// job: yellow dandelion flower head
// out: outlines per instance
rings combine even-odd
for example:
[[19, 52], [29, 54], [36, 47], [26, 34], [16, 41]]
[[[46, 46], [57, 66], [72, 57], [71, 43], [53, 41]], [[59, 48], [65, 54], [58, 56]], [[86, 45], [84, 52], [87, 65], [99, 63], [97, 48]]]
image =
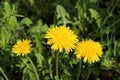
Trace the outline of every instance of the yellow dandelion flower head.
[[100, 43], [98, 42], [96, 42], [92, 40], [87, 40], [85, 41], [79, 42], [77, 46], [76, 45], [75, 53], [78, 59], [79, 58], [83, 58], [83, 62], [84, 62], [87, 63], [85, 62], [91, 63], [98, 62], [99, 61], [99, 57], [101, 57], [103, 53], [102, 51], [102, 47]]
[[13, 52], [18, 55], [22, 55], [23, 56], [29, 54], [32, 50], [32, 44], [30, 44], [31, 42], [31, 40], [26, 40], [28, 39], [21, 41], [22, 40], [18, 40], [16, 44], [13, 46], [12, 51]]
[[58, 26], [54, 27], [53, 27], [48, 30], [45, 37], [49, 40], [48, 41], [47, 44], [50, 45], [51, 45], [51, 49], [56, 50], [60, 51], [58, 52], [63, 52], [64, 49], [68, 54], [72, 49], [76, 48], [75, 47], [76, 42], [78, 42], [77, 36], [74, 34], [74, 31], [70, 30], [69, 27], [62, 26], [56, 27]]

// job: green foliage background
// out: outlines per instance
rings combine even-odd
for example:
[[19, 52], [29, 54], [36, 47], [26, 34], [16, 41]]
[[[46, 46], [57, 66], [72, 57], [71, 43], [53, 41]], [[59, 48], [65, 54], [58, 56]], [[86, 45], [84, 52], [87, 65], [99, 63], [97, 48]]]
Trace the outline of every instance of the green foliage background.
[[[90, 80], [120, 80], [120, 25], [120, 0], [66, 0], [4, 0], [0, 1], [0, 80], [36, 80], [36, 78], [35, 73], [31, 64], [29, 60], [29, 57], [30, 57], [37, 71], [38, 77], [39, 75], [39, 80], [85, 80], [86, 74], [87, 74], [86, 69], [86, 64], [83, 63], [81, 69], [80, 68], [80, 60], [76, 59], [76, 58], [73, 51], [69, 54], [65, 54], [63, 53], [59, 54], [59, 79], [56, 77], [55, 72], [55, 58], [56, 52], [50, 49], [50, 48], [51, 47], [46, 44], [45, 34], [49, 27], [59, 25], [65, 25], [70, 27], [79, 36], [79, 40], [88, 39], [93, 39], [93, 40], [101, 42], [103, 49], [104, 54], [99, 62], [92, 64], [91, 68], [91, 73], [89, 79]], [[27, 56], [23, 57], [17, 56], [11, 51], [12, 47], [16, 42], [16, 41], [20, 39], [31, 39], [33, 44], [34, 49], [31, 54], [29, 54], [27, 58]]]

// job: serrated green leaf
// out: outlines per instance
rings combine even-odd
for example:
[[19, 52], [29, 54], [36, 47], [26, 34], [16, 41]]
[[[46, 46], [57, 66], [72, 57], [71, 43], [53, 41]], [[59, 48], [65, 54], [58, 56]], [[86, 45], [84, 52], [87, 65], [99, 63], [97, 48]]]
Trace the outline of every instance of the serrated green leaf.
[[23, 71], [23, 80], [36, 80], [36, 78], [35, 74], [33, 70], [33, 68], [31, 64], [26, 64], [26, 66]]
[[107, 70], [112, 69], [114, 61], [114, 60], [108, 58], [104, 58], [102, 62], [101, 61], [101, 66], [105, 69]]
[[6, 49], [7, 46], [11, 37], [11, 33], [4, 27], [1, 28], [0, 37], [0, 46], [2, 49]]
[[34, 72], [29, 70], [28, 72], [29, 74], [30, 79], [28, 80], [36, 80], [36, 77]]
[[11, 8], [9, 3], [8, 2], [4, 2], [5, 15], [8, 16], [11, 14]]
[[101, 25], [101, 18], [99, 12], [97, 10], [90, 8], [89, 10], [91, 14], [91, 17], [95, 19], [97, 24], [100, 29]]
[[23, 70], [23, 73], [22, 80], [29, 80], [29, 77], [28, 70], [29, 72], [28, 68], [25, 67]]
[[21, 56], [21, 61], [18, 62], [20, 63], [15, 65], [21, 69], [25, 67], [29, 59], [26, 57], [27, 58], [22, 58]]
[[49, 68], [49, 73], [52, 80], [53, 78], [53, 73], [52, 69], [53, 65], [52, 62], [53, 58], [50, 57], [48, 60]]
[[10, 17], [8, 21], [8, 26], [11, 28], [8, 28], [12, 30], [12, 31], [16, 30], [17, 24], [18, 26], [17, 19], [15, 16], [10, 16]]
[[62, 24], [65, 25], [69, 23], [71, 23], [71, 21], [69, 19], [69, 15], [66, 10], [65, 10], [63, 6], [59, 5], [58, 4], [56, 8], [57, 14], [58, 24]]
[[23, 18], [21, 21], [21, 25], [25, 25], [24, 24], [28, 26], [29, 26], [33, 23], [31, 19], [29, 18]]
[[48, 26], [45, 24], [43, 24], [41, 20], [39, 21], [38, 21], [37, 25], [30, 28], [32, 29], [28, 30], [32, 33], [37, 33], [46, 32], [48, 30]]
[[71, 76], [70, 72], [66, 69], [64, 69], [64, 71], [65, 75], [70, 76]]
[[37, 63], [38, 67], [42, 67], [43, 62], [44, 60], [44, 58], [41, 54], [37, 53], [35, 54], [37, 61]]

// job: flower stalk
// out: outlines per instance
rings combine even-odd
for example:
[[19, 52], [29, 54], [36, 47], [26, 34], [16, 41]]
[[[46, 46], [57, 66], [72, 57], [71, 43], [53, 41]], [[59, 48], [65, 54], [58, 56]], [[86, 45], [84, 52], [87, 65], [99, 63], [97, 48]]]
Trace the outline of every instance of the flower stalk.
[[58, 76], [58, 54], [60, 53], [57, 53], [56, 56], [56, 76]]
[[87, 74], [85, 80], [88, 80], [90, 75], [90, 70], [91, 72], [90, 68], [90, 64], [88, 63], [87, 63]]
[[36, 79], [39, 80], [40, 80], [39, 77], [39, 76], [35, 67], [34, 64], [30, 58], [29, 59], [29, 60], [32, 66], [35, 73]]

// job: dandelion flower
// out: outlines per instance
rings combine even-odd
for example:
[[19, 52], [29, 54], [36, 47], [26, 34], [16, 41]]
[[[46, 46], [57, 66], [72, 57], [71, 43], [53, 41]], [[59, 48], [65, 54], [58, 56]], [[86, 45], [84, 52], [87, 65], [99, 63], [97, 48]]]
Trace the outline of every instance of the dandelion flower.
[[78, 41], [77, 36], [73, 33], [75, 32], [69, 29], [70, 28], [63, 26], [59, 26], [61, 27], [53, 27], [48, 30], [45, 37], [49, 40], [48, 41], [47, 44], [50, 45], [51, 45], [51, 49], [56, 50], [60, 51], [58, 52], [63, 52], [64, 49], [67, 53], [69, 52], [73, 49], [75, 48], [76, 41], [77, 43]]
[[103, 53], [102, 51], [102, 47], [100, 43], [98, 42], [96, 42], [92, 40], [87, 40], [85, 41], [79, 42], [77, 46], [76, 45], [75, 53], [78, 59], [79, 58], [83, 58], [83, 62], [84, 62], [87, 63], [85, 62], [91, 63], [98, 62], [99, 61], [99, 57], [101, 57]]
[[13, 52], [18, 55], [22, 55], [23, 56], [29, 54], [32, 50], [32, 45], [31, 43], [30, 45], [31, 41], [26, 39], [27, 40], [20, 41], [22, 40], [17, 41], [17, 43], [13, 46], [12, 51]]

